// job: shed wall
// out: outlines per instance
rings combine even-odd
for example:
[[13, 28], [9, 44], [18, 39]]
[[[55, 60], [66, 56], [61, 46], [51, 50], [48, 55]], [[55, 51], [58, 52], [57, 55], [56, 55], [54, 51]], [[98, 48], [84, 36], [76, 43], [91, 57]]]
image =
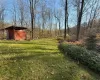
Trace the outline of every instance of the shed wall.
[[24, 30], [14, 30], [14, 39], [17, 40], [26, 40], [26, 31]]

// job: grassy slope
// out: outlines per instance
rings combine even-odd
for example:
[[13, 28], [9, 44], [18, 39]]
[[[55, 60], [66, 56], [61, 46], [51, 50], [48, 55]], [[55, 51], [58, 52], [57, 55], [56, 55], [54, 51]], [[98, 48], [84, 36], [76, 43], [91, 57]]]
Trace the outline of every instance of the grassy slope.
[[87, 69], [83, 68], [82, 66], [78, 66], [75, 62], [68, 58], [66, 60], [62, 54], [61, 55], [57, 47], [57, 41], [52, 39], [40, 39], [42, 40], [26, 41], [22, 41], [24, 42], [18, 41], [0, 41], [0, 80], [100, 80], [100, 77], [96, 75], [96, 74], [92, 72]]

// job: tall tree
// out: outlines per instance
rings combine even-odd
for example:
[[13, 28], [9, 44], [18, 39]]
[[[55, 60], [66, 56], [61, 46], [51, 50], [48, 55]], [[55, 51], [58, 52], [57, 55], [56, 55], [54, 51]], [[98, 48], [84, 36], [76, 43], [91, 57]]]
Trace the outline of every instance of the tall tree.
[[0, 4], [0, 19], [1, 27], [4, 27], [4, 20], [5, 14], [4, 16], [5, 10], [4, 4]]
[[31, 35], [31, 39], [33, 39], [33, 33], [34, 21], [33, 23], [34, 19], [34, 9], [33, 4], [33, 0], [29, 0], [30, 2], [30, 8], [31, 20], [31, 30], [32, 28]]
[[84, 1], [85, 0], [77, 0], [79, 1], [78, 4], [78, 8], [77, 6], [78, 10], [77, 8], [78, 12], [77, 10], [78, 13], [78, 17], [77, 20], [78, 18], [77, 23], [77, 29], [76, 40], [78, 41], [79, 40], [79, 36], [81, 24], [82, 17], [83, 13]]
[[16, 0], [18, 1], [19, 9], [19, 13], [20, 17], [19, 15], [20, 19], [19, 18], [20, 22], [20, 25], [23, 26], [24, 26], [24, 22], [25, 16], [24, 11], [25, 13], [25, 8], [24, 1], [22, 0]]
[[47, 7], [45, 0], [42, 4], [41, 11], [42, 23], [42, 34], [44, 34], [44, 32], [43, 31], [47, 28], [45, 26], [47, 22], [47, 19], [48, 21], [50, 14], [49, 16], [49, 11]]
[[91, 9], [90, 13], [90, 17], [88, 23], [88, 27], [91, 28], [93, 27], [93, 23], [95, 19], [96, 19], [98, 15], [98, 11], [100, 7], [99, 5], [100, 1], [98, 0], [94, 0], [96, 1], [93, 1], [91, 6], [93, 6], [89, 9]]
[[[5, 20], [4, 17], [5, 19], [5, 6], [3, 1], [1, 4], [0, 2], [0, 28], [4, 28], [4, 24]], [[4, 30], [3, 30], [0, 36], [1, 36], [2, 39], [4, 39]]]
[[31, 39], [33, 39], [34, 35], [35, 24], [35, 20], [36, 10], [36, 4], [40, 1], [38, 0], [29, 0], [30, 4], [30, 8], [31, 20], [31, 30], [32, 28], [31, 35]]
[[61, 36], [61, 22], [62, 14], [62, 10], [58, 9], [60, 10], [56, 10], [58, 11], [54, 12], [54, 16], [57, 20], [59, 24], [59, 30], [58, 35]]
[[13, 17], [12, 15], [13, 19], [12, 18], [13, 21], [13, 25], [15, 25], [16, 27], [17, 23], [17, 10], [15, 2], [13, 2], [13, 7], [12, 11]]
[[68, 21], [68, 0], [65, 0], [65, 24], [64, 35], [64, 39], [66, 39], [67, 27], [68, 29], [68, 35], [69, 33]]

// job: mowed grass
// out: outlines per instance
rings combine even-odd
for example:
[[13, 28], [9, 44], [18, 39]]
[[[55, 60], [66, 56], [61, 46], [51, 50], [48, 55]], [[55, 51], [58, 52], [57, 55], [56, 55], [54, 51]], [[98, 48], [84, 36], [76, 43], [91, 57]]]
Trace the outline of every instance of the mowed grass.
[[81, 65], [78, 64], [69, 58], [64, 58], [63, 54], [58, 50], [58, 44], [56, 40], [54, 39], [39, 39], [41, 40], [27, 41], [0, 41], [0, 80], [100, 80], [100, 79], [99, 75], [96, 74]]

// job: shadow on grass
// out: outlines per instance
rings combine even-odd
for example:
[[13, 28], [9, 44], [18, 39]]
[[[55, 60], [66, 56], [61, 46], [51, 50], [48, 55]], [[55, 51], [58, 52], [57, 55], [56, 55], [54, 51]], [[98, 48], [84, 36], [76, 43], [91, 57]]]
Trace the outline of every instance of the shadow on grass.
[[[100, 74], [99, 74], [96, 72], [95, 72], [88, 67], [84, 65], [78, 61], [74, 59], [72, 59], [69, 55], [65, 54], [64, 53], [62, 50], [59, 50], [61, 54], [62, 53], [64, 55], [64, 59], [71, 61], [77, 64], [77, 66], [78, 66], [88, 72], [91, 76], [95, 76], [97, 79], [98, 80], [100, 78]], [[86, 80], [87, 80], [87, 79], [86, 78]]]
[[[9, 66], [5, 68], [4, 67], [4, 72], [6, 72], [5, 74], [7, 73], [8, 77], [10, 80], [14, 80], [16, 77], [16, 80], [27, 80], [25, 79], [30, 80], [93, 80], [91, 79], [80, 79], [78, 75], [79, 73], [79, 67], [78, 67], [73, 64], [72, 64], [73, 62], [74, 61], [69, 58], [62, 59], [64, 58], [57, 52], [44, 52], [42, 51], [49, 50], [56, 50], [54, 49], [43, 48], [42, 46], [38, 46], [38, 47], [28, 48], [26, 49], [26, 53], [23, 49], [19, 49], [18, 52], [18, 53], [16, 51], [17, 49], [13, 49], [12, 47], [11, 52], [12, 50], [16, 52], [18, 54], [19, 53], [20, 53], [22, 54], [14, 57], [12, 57], [7, 60], [6, 61], [10, 62], [4, 66]], [[37, 71], [32, 74], [31, 68], [35, 68], [33, 69]], [[94, 76], [94, 74], [90, 73], [91, 76]], [[33, 51], [36, 49], [36, 50], [41, 50], [39, 51]], [[46, 77], [47, 78], [43, 78], [45, 75]], [[15, 60], [16, 60], [16, 62], [12, 62]], [[6, 71], [8, 70], [8, 74]], [[32, 53], [31, 50], [32, 50], [33, 50]], [[20, 43], [23, 44], [25, 43]], [[82, 67], [84, 68], [83, 65]], [[17, 44], [19, 44], [18, 42]], [[27, 51], [28, 49], [29, 51]], [[80, 66], [79, 64], [78, 66]], [[37, 69], [38, 67], [38, 71]], [[42, 77], [40, 76], [42, 75]], [[97, 79], [99, 80], [99, 78]], [[36, 43], [38, 45], [39, 43], [38, 44]], [[13, 55], [13, 52], [12, 53]], [[28, 53], [30, 54], [27, 54]], [[35, 63], [32, 63], [33, 62]], [[34, 75], [36, 76], [33, 76]]]
[[52, 53], [46, 52], [47, 53], [41, 52], [35, 52], [35, 54], [33, 53], [34, 54], [25, 55], [21, 55], [14, 57], [12, 57], [8, 60], [23, 60], [21, 59], [26, 60], [30, 60], [39, 59], [40, 57], [40, 59], [45, 56], [47, 56], [47, 57], [51, 55], [56, 55], [57, 53], [56, 52]]
[[40, 46], [35, 46], [27, 48], [27, 50], [57, 50], [59, 49], [55, 49], [51, 47], [51, 48]]
[[[65, 67], [66, 62], [64, 63], [60, 60], [60, 56], [56, 55], [59, 53], [50, 53], [52, 54], [40, 53], [42, 54], [37, 54], [25, 56], [15, 57], [9, 59], [12, 60], [16, 60], [18, 66], [21, 67], [22, 67], [23, 63], [21, 65], [21, 61], [23, 58], [23, 62], [25, 59], [25, 61], [32, 60], [30, 61], [37, 60], [41, 61], [41, 64], [37, 64], [41, 66], [44, 65], [47, 67], [44, 67], [47, 72], [47, 73], [44, 74], [40, 73], [41, 74], [45, 76], [50, 76], [48, 77], [52, 80], [75, 80], [75, 77], [78, 71], [78, 68], [74, 69], [75, 68], [70, 68], [62, 67], [64, 65]], [[44, 80], [49, 80], [47, 79], [41, 79]], [[37, 63], [32, 63], [34, 64], [38, 63], [36, 62]], [[59, 67], [60, 65], [61, 67]]]
[[[24, 61], [35, 61], [33, 60], [38, 61], [38, 60], [42, 63], [38, 65], [42, 65], [40, 66], [44, 65], [48, 66], [47, 67], [45, 70], [49, 71], [45, 74], [43, 75], [50, 76], [48, 77], [52, 80], [81, 80], [82, 77], [82, 75], [79, 79], [79, 76], [78, 76], [80, 72], [79, 71], [79, 67], [78, 66], [83, 67], [84, 69], [84, 67], [79, 65], [77, 66], [73, 64], [72, 65], [73, 62], [74, 61], [68, 58], [67, 58], [66, 62], [65, 60], [61, 60], [61, 57], [57, 55], [59, 54], [57, 53], [50, 53], [52, 54], [48, 53], [38, 53], [40, 54], [36, 53], [38, 54], [32, 54], [25, 56], [26, 55], [18, 56], [8, 59], [11, 60], [16, 60], [16, 61], [20, 68], [22, 64], [23, 66], [24, 64], [23, 63], [21, 64], [22, 59]], [[94, 76], [94, 73], [85, 68], [91, 76]], [[82, 79], [83, 80], [93, 80], [91, 79], [87, 76], [86, 79]], [[38, 63], [36, 62], [37, 63], [32, 63], [34, 64]], [[44, 79], [47, 80], [49, 79]]]
[[13, 54], [17, 54], [24, 53], [24, 49], [22, 49], [15, 47], [4, 46], [0, 46], [0, 54], [4, 55], [2, 54], [6, 55], [4, 54], [10, 54], [8, 55]]
[[[19, 48], [18, 47], [14, 47], [14, 46], [10, 47], [6, 45], [0, 46], [0, 54], [4, 54], [5, 55], [5, 54], [9, 54], [10, 55], [10, 54], [23, 54], [23, 53], [40, 53], [40, 52], [45, 51], [46, 52], [46, 51], [52, 51], [55, 50], [55, 49], [51, 48], [44, 47], [39, 45], [40, 46], [26, 47], [26, 48], [20, 48], [20, 47]], [[38, 51], [38, 50], [40, 50]], [[39, 52], [39, 51], [41, 51]], [[57, 49], [56, 49], [57, 50]], [[37, 50], [37, 51], [36, 51]]]
[[36, 43], [34, 39], [34, 41], [29, 41], [25, 40], [27, 41], [21, 41], [11, 40], [7, 40], [5, 41], [0, 41], [0, 43], [7, 44], [35, 44], [44, 45], [48, 45], [48, 44], [52, 42], [50, 41], [46, 41], [45, 43], [45, 40], [43, 44], [43, 41], [36, 41]]
[[[74, 62], [70, 60], [67, 59], [67, 60], [62, 60], [60, 56], [58, 56], [58, 53], [52, 53], [50, 54], [50, 53], [49, 54], [48, 53], [30, 54], [30, 55], [24, 56], [23, 54], [22, 56], [18, 56], [8, 59], [8, 61], [10, 60], [10, 61], [13, 61], [16, 60], [16, 62], [15, 63], [9, 63], [9, 64], [7, 64], [6, 66], [8, 65], [9, 66], [9, 68], [11, 70], [11, 73], [9, 73], [9, 78], [10, 78], [10, 76], [12, 76], [13, 75], [14, 77], [20, 78], [21, 77], [23, 78], [23, 76], [27, 75], [27, 78], [26, 79], [28, 79], [30, 77], [31, 80], [34, 80], [35, 78], [31, 78], [31, 76], [33, 76], [32, 73], [25, 72], [27, 70], [31, 72], [31, 68], [35, 66], [38, 67], [39, 69], [41, 70], [38, 72], [39, 75], [48, 76], [48, 78], [45, 79], [43, 77], [41, 78], [41, 76], [38, 76], [38, 78], [41, 78], [41, 80], [92, 80], [92, 79], [90, 79], [87, 76], [86, 79], [81, 79], [82, 78], [82, 76], [80, 78], [78, 76], [80, 72], [79, 72], [79, 67], [76, 66], [72, 64]], [[42, 67], [42, 69], [44, 69], [47, 72], [44, 74], [42, 72], [41, 68], [39, 68], [39, 66], [45, 66], [45, 67]], [[30, 64], [30, 63], [28, 63], [30, 61], [32, 62], [35, 61], [35, 63], [32, 63]], [[23, 71], [22, 71], [19, 68], [23, 69], [24, 70], [24, 73], [23, 73]], [[91, 76], [94, 76], [94, 74], [90, 73]], [[34, 73], [34, 75], [37, 75], [37, 73]], [[36, 80], [40, 80], [40, 79], [36, 79]], [[37, 69], [37, 68], [34, 68], [34, 69]], [[33, 64], [35, 65], [33, 66]], [[34, 76], [34, 77], [36, 77], [36, 76]], [[98, 80], [100, 79], [98, 78]], [[26, 74], [23, 74], [26, 73]], [[38, 62], [39, 61], [39, 63]], [[13, 68], [14, 67], [14, 69]], [[15, 71], [14, 71], [15, 70]], [[39, 73], [40, 72], [40, 73]], [[17, 75], [17, 76], [16, 76]], [[31, 76], [30, 75], [31, 75]], [[43, 79], [42, 78], [43, 78]]]

